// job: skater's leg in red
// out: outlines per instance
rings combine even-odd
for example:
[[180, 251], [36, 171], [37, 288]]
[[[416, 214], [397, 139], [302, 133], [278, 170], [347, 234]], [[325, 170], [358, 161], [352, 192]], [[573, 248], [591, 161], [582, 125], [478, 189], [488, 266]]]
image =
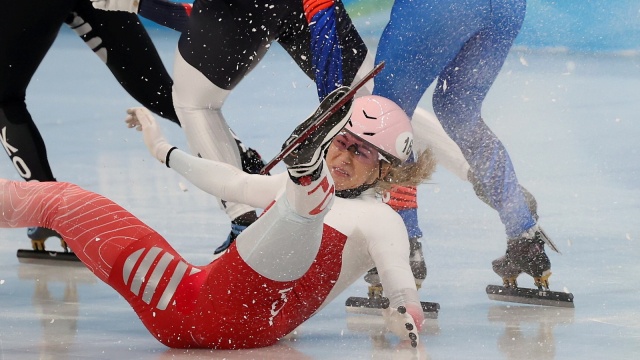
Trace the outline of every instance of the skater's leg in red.
[[107, 198], [80, 188], [73, 184], [52, 182], [42, 183], [26, 183], [1, 180], [0, 185], [0, 227], [18, 227], [41, 226], [54, 229], [61, 234], [69, 246], [83, 263], [103, 281], [107, 281], [113, 265], [122, 250], [132, 242], [147, 236], [155, 232], [127, 211]]

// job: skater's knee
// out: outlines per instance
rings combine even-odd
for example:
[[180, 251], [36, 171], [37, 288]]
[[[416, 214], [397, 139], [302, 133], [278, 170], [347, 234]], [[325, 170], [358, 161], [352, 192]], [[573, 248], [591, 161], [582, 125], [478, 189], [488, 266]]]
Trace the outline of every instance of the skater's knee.
[[173, 75], [174, 83], [172, 90], [173, 101], [174, 107], [186, 109], [220, 109], [231, 91], [223, 89], [213, 83], [199, 70], [190, 64], [186, 62], [178, 52], [176, 56]]
[[33, 122], [31, 117], [27, 110], [24, 98], [8, 97], [0, 99], [0, 126], [5, 126], [9, 124], [13, 124], [15, 125], [28, 123]]

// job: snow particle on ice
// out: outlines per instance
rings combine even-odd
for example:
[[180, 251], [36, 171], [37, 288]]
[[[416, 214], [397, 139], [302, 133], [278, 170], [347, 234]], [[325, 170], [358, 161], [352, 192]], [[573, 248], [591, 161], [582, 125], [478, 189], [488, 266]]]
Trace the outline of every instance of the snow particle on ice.
[[184, 183], [180, 182], [179, 181], [178, 185], [181, 191], [186, 192], [188, 191], [188, 189], [185, 185]]
[[526, 59], [522, 56], [520, 56], [519, 60], [522, 65], [524, 66], [528, 66], [528, 63]]

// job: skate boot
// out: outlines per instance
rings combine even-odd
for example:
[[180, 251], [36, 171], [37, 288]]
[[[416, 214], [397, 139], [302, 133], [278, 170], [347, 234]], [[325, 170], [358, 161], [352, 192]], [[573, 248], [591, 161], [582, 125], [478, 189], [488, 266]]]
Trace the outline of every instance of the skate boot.
[[[287, 155], [283, 159], [292, 178], [298, 178], [318, 173], [318, 163], [322, 161], [326, 149], [334, 138], [343, 128], [347, 123], [350, 117], [352, 101], [350, 100], [336, 111], [329, 119], [316, 129], [303, 141]], [[333, 104], [337, 102], [349, 91], [349, 87], [343, 86], [328, 94], [313, 114], [296, 128], [285, 142], [283, 148], [294, 142], [301, 134], [314, 125], [318, 118]]]
[[364, 279], [369, 285], [368, 290], [368, 299], [382, 299], [383, 295], [383, 289], [377, 269], [378, 268], [372, 268], [365, 274]]
[[215, 249], [214, 255], [217, 255], [229, 248], [229, 247], [236, 239], [240, 234], [243, 231], [250, 225], [257, 220], [257, 215], [255, 211], [250, 211], [238, 217], [231, 221], [231, 230], [225, 242]]
[[255, 150], [245, 145], [233, 131], [229, 129], [235, 141], [239, 151], [241, 160], [242, 168], [243, 171], [250, 174], [259, 174], [261, 170], [265, 165], [265, 164], [260, 154]]
[[544, 246], [548, 239], [542, 230], [536, 226], [530, 229], [519, 237], [508, 241], [506, 254], [492, 262], [492, 266], [495, 273], [502, 277], [505, 287], [518, 287], [516, 279], [522, 272], [526, 273], [534, 278], [534, 285], [541, 290], [549, 290], [549, 283], [548, 279], [551, 274], [550, 269], [550, 261], [544, 250]]
[[52, 237], [56, 237], [60, 239], [61, 246], [65, 253], [70, 252], [66, 243], [62, 238], [62, 236], [55, 231], [47, 228], [41, 227], [32, 227], [27, 229], [27, 235], [31, 240], [33, 250], [38, 251], [45, 251], [45, 242], [48, 238]]
[[423, 256], [422, 245], [418, 238], [409, 238], [410, 246], [410, 265], [414, 278], [416, 284], [416, 288], [419, 290], [427, 275], [427, 270], [426, 263]]

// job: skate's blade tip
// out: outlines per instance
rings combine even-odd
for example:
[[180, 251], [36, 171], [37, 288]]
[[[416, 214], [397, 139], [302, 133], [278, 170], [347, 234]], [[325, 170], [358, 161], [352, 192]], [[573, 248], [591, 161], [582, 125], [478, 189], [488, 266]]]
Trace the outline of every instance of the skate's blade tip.
[[575, 308], [573, 293], [551, 291], [516, 287], [518, 288], [506, 288], [502, 286], [492, 285], [487, 285], [486, 292], [490, 300], [492, 300], [534, 305]]

